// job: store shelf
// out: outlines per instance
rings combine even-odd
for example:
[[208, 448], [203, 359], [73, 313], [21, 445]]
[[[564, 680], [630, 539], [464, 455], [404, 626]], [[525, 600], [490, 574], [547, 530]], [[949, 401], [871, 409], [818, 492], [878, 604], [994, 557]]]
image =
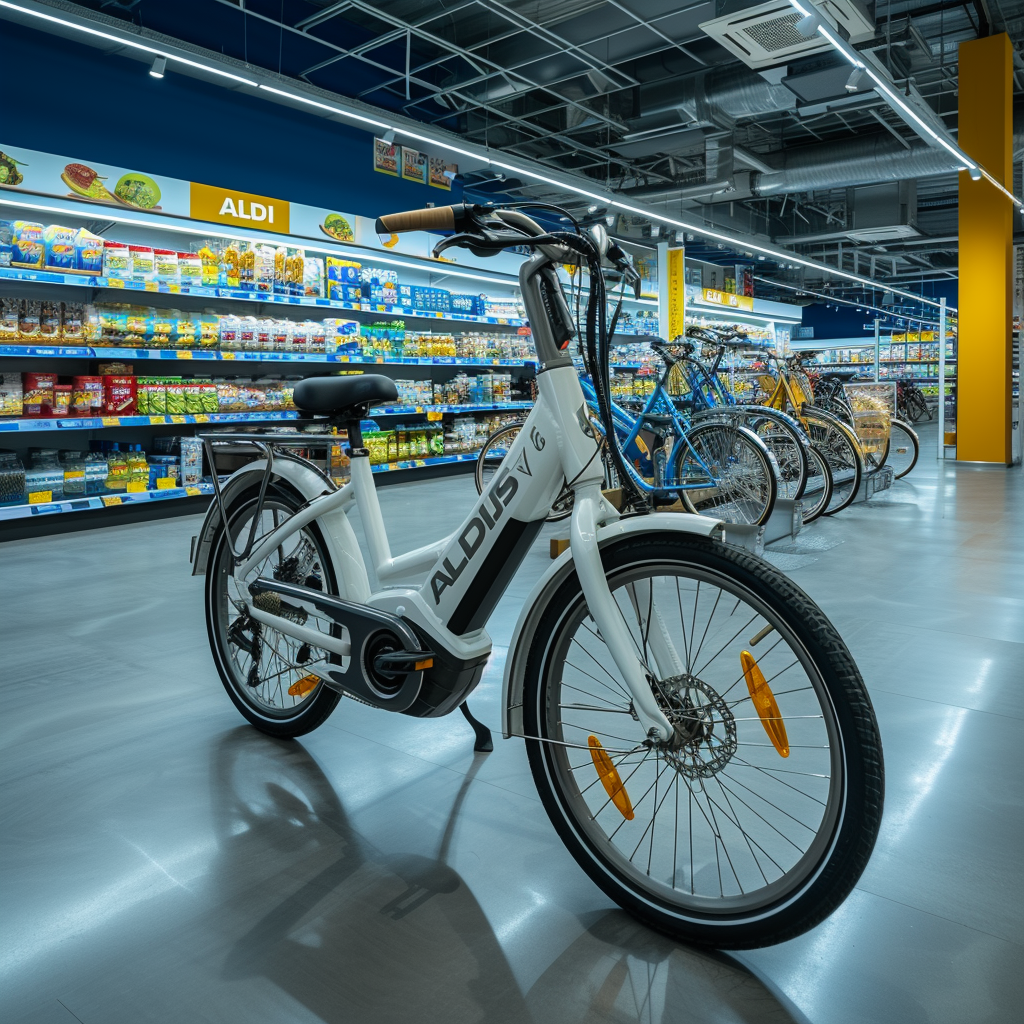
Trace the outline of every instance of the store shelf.
[[272, 422], [299, 418], [296, 411], [268, 411], [249, 413], [189, 414], [183, 415], [98, 417], [27, 418], [0, 420], [0, 433], [81, 430], [94, 430], [107, 428], [170, 425]]
[[139, 282], [39, 270], [11, 269], [3, 268], [0, 272], [0, 282], [9, 281], [50, 284], [125, 292], [140, 295], [187, 295], [284, 306], [309, 307], [381, 314], [389, 316], [494, 326], [525, 326], [527, 321], [517, 317], [492, 317], [450, 312], [415, 310], [396, 305], [390, 306], [306, 296], [291, 296], [229, 288], [205, 286], [190, 286], [152, 282]]
[[[193, 414], [152, 416], [25, 418], [0, 420], [0, 433], [20, 433], [150, 426], [273, 422], [300, 418], [298, 412], [291, 410], [244, 413]], [[386, 406], [371, 408], [369, 416], [423, 415], [428, 413], [451, 414], [528, 410], [533, 407], [533, 402], [511, 402], [507, 403], [460, 405]]]
[[402, 461], [394, 463], [378, 464], [371, 467], [374, 473], [382, 473], [403, 470], [410, 470], [464, 462], [477, 462], [478, 452], [429, 457], [421, 459]]
[[52, 502], [15, 505], [0, 507], [0, 522], [29, 518], [36, 516], [58, 514], [100, 509], [214, 494], [212, 484], [202, 483], [193, 487], [177, 487], [159, 490], [83, 497]]
[[390, 358], [341, 353], [310, 353], [185, 349], [158, 349], [110, 347], [15, 345], [0, 345], [0, 357], [35, 358], [69, 358], [187, 361], [248, 362], [290, 362], [330, 364], [450, 366], [457, 367], [492, 366], [510, 368], [533, 368], [536, 364], [535, 360], [508, 361], [497, 359], [473, 359], [454, 357]]
[[[158, 490], [82, 497], [51, 502], [13, 505], [0, 507], [0, 522], [31, 518], [35, 516], [59, 514], [102, 509], [201, 496], [212, 496], [214, 492], [212, 483], [202, 483], [193, 487], [177, 487]], [[479, 453], [473, 452], [430, 457], [372, 466], [372, 473], [381, 473], [413, 470], [466, 462], [475, 463]]]

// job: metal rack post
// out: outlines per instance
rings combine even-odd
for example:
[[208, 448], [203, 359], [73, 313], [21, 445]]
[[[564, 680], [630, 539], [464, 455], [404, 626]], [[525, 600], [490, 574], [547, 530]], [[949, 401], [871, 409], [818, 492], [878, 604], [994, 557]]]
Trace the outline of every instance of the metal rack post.
[[938, 390], [939, 394], [938, 415], [938, 432], [937, 459], [944, 460], [945, 456], [945, 356], [946, 346], [946, 300], [943, 296], [940, 300], [939, 322], [938, 377]]

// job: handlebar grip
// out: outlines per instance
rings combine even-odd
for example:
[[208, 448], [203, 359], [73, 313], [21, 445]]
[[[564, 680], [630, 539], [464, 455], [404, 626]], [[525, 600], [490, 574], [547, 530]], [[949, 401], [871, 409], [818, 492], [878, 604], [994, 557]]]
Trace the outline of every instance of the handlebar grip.
[[463, 203], [458, 205], [428, 208], [386, 215], [376, 219], [375, 228], [379, 234], [392, 233], [396, 234], [408, 231], [427, 230], [455, 230], [465, 217], [466, 208]]

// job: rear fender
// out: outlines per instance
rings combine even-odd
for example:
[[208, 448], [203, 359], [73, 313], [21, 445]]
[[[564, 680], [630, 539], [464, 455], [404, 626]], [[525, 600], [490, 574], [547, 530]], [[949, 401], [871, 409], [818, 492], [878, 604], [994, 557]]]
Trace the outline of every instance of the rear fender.
[[[555, 593], [573, 570], [572, 551], [568, 549], [554, 561], [526, 599], [511, 639], [505, 666], [501, 709], [503, 734], [505, 738], [523, 733], [522, 707], [526, 664], [533, 636]], [[602, 549], [630, 536], [647, 533], [686, 533], [732, 541], [728, 534], [732, 529], [737, 533], [736, 542], [749, 547], [744, 534], [751, 528], [737, 527], [703, 516], [667, 512], [622, 519], [598, 528], [598, 544]]]
[[[338, 579], [339, 597], [364, 604], [370, 597], [369, 581], [357, 538], [344, 510], [336, 509], [317, 518], [316, 522], [322, 534]], [[338, 489], [332, 480], [311, 463], [276, 452], [274, 460], [273, 481], [286, 485], [306, 502]], [[192, 541], [192, 575], [205, 575], [216, 534], [221, 525], [220, 506], [215, 499], [211, 504], [199, 533]], [[264, 459], [247, 464], [222, 483], [223, 500], [229, 508], [239, 495], [252, 487], [260, 487], [266, 464]]]

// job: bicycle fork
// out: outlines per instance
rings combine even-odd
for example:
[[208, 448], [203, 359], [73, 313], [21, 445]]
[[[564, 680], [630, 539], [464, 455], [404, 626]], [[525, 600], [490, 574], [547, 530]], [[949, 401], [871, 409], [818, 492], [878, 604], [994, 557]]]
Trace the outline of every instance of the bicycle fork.
[[[609, 587], [597, 540], [597, 529], [603, 500], [598, 485], [590, 484], [576, 490], [570, 530], [570, 547], [580, 584], [591, 615], [633, 699], [633, 707], [648, 735], [657, 740], [668, 741], [674, 732], [673, 727], [657, 703], [649, 670], [638, 657], [637, 646]], [[660, 671], [682, 672], [682, 667], [660, 616], [652, 615], [648, 622], [652, 650]]]

